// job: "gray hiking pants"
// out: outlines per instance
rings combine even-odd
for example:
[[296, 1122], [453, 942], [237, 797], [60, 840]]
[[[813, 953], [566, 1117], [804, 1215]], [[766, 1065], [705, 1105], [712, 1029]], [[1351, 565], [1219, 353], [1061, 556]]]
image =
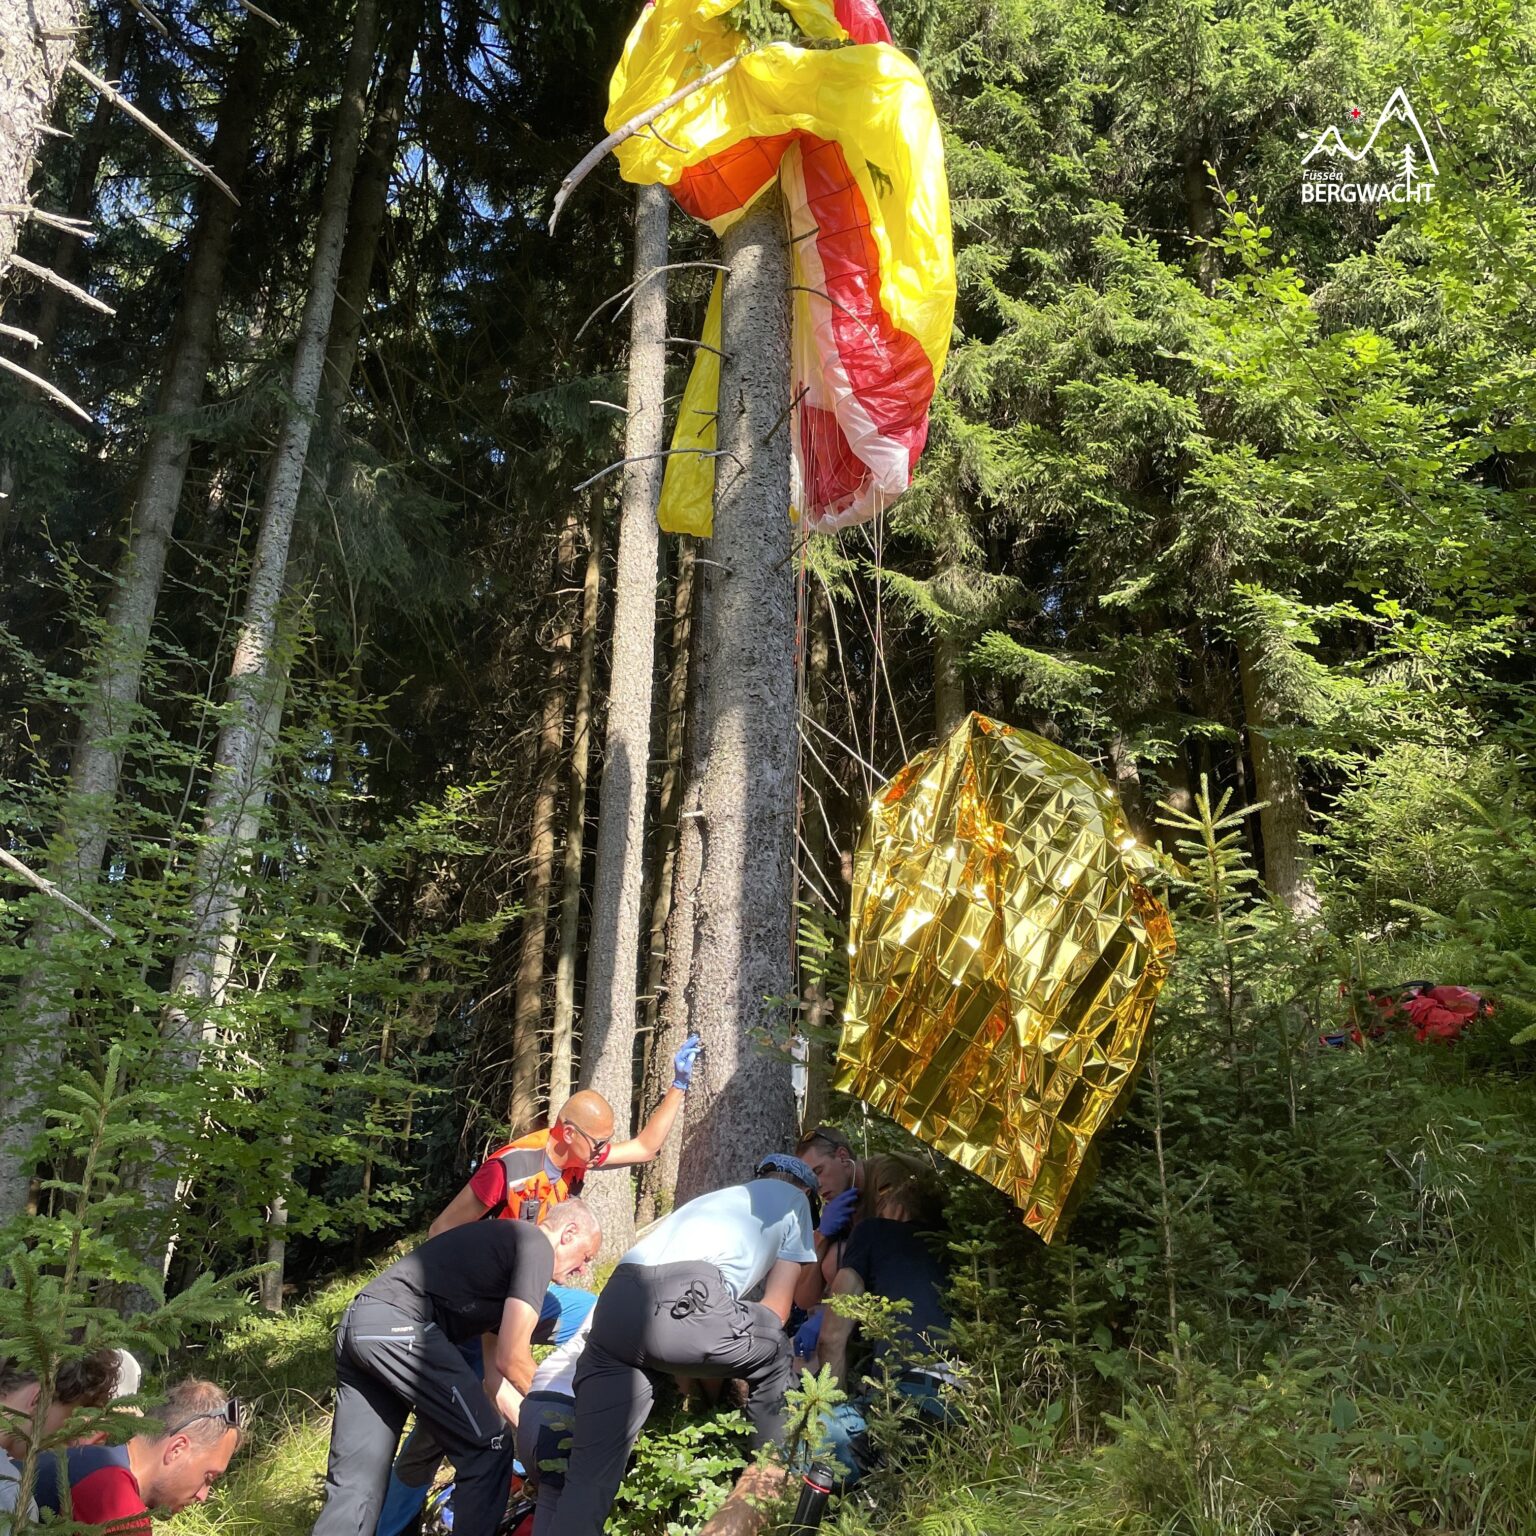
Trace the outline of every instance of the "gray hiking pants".
[[338, 1384], [326, 1481], [326, 1503], [314, 1528], [314, 1536], [373, 1536], [403, 1424], [413, 1407], [455, 1464], [455, 1536], [492, 1536], [507, 1505], [514, 1439], [456, 1346], [433, 1322], [391, 1303], [361, 1295], [349, 1307], [336, 1336]]
[[740, 1302], [730, 1293], [717, 1267], [706, 1263], [679, 1263], [657, 1266], [619, 1265], [599, 1296], [588, 1341], [574, 1376], [576, 1420], [569, 1466], [549, 1530], [552, 1536], [600, 1536], [631, 1452], [653, 1403], [653, 1377], [669, 1375], [745, 1379], [749, 1392], [746, 1410], [756, 1448], [782, 1437], [785, 1398], [792, 1376], [791, 1349], [780, 1320], [762, 1304]]

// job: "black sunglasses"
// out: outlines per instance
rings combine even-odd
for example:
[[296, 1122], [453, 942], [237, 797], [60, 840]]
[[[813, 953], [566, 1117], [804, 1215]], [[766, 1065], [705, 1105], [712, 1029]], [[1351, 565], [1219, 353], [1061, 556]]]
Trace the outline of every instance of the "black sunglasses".
[[230, 1428], [238, 1430], [242, 1427], [242, 1406], [237, 1396], [231, 1396], [222, 1409], [193, 1414], [165, 1432], [166, 1437], [182, 1432], [192, 1423], [207, 1419], [221, 1420]]
[[822, 1143], [834, 1150], [843, 1150], [853, 1154], [853, 1148], [840, 1132], [828, 1127], [818, 1126], [801, 1137], [799, 1145], [806, 1146], [814, 1142]]
[[596, 1138], [569, 1120], [561, 1120], [560, 1125], [568, 1137], [573, 1133], [582, 1137], [590, 1149], [586, 1160], [593, 1163], [612, 1143], [612, 1136], [605, 1138]]

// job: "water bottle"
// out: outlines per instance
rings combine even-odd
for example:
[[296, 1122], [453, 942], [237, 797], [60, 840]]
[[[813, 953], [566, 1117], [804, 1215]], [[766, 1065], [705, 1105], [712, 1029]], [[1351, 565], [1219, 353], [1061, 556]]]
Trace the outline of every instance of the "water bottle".
[[822, 1523], [829, 1495], [837, 1481], [837, 1470], [827, 1463], [818, 1461], [804, 1474], [802, 1487], [794, 1516], [789, 1528], [791, 1536], [804, 1536], [819, 1529]]

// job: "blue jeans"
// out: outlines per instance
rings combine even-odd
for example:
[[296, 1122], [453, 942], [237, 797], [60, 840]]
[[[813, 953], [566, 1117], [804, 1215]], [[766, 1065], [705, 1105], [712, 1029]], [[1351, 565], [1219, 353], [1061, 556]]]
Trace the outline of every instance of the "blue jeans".
[[[853, 1487], [869, 1469], [870, 1458], [865, 1437], [869, 1428], [863, 1411], [869, 1406], [869, 1397], [862, 1397], [839, 1405], [823, 1414], [822, 1421], [828, 1452], [844, 1471], [843, 1488]], [[937, 1384], [924, 1381], [899, 1381], [896, 1389], [916, 1406], [924, 1419], [936, 1424], [945, 1422], [950, 1412], [940, 1395]]]

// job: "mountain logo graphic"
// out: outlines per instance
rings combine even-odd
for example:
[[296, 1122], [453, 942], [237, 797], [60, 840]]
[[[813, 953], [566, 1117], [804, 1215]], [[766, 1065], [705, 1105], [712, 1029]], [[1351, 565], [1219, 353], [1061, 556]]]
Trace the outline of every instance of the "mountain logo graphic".
[[1365, 145], [1359, 150], [1351, 149], [1345, 142], [1337, 127], [1331, 125], [1326, 128], [1302, 160], [1303, 166], [1320, 156], [1342, 156], [1358, 165], [1371, 154], [1383, 129], [1394, 122], [1410, 130], [1415, 137], [1431, 173], [1438, 176], [1438, 167], [1426, 136], [1403, 88], [1398, 86], [1380, 113]]

